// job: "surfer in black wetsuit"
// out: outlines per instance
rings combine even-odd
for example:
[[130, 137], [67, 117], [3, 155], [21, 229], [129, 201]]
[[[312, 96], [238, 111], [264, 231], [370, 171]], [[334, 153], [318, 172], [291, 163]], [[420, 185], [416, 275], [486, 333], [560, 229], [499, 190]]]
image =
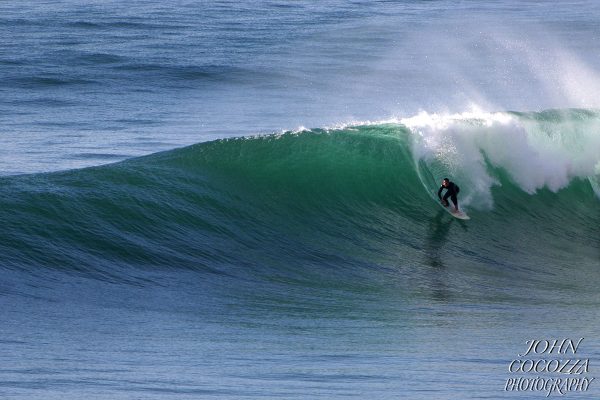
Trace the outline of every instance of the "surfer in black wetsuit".
[[[459, 211], [458, 207], [458, 203], [457, 196], [460, 190], [460, 188], [455, 183], [451, 182], [448, 178], [444, 178], [441, 186], [438, 192], [438, 196], [440, 200], [445, 207], [449, 207], [448, 196], [454, 204], [455, 212]], [[441, 193], [445, 188], [447, 191], [442, 199]]]

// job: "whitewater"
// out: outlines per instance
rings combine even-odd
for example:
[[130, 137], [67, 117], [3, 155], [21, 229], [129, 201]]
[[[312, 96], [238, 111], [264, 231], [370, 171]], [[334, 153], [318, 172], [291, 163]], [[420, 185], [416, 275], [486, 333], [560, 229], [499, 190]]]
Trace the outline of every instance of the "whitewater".
[[[389, 399], [542, 398], [547, 392], [518, 386], [550, 382], [574, 398], [598, 398], [595, 361], [600, 354], [600, 271], [600, 40], [597, 2], [446, 2], [364, 1], [282, 2], [275, 1], [174, 3], [69, 0], [53, 3], [0, 3], [0, 385], [2, 399], [159, 399], [356, 398]], [[554, 342], [578, 342], [576, 357], [589, 368], [576, 376], [510, 370], [530, 343]], [[472, 219], [456, 220], [439, 206], [436, 193], [444, 176], [460, 184], [459, 204]], [[532, 354], [534, 360], [556, 358], [549, 354]]]

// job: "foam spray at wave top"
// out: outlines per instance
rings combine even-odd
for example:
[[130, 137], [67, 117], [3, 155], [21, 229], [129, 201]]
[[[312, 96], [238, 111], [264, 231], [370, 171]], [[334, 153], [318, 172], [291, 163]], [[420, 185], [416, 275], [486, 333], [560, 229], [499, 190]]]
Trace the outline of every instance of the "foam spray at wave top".
[[495, 185], [500, 185], [499, 180], [489, 171], [489, 167], [500, 169], [525, 192], [533, 195], [538, 189], [547, 188], [554, 192], [566, 187], [575, 179], [588, 180], [600, 198], [599, 178], [600, 174], [600, 118], [597, 112], [589, 110], [552, 110], [539, 113], [487, 113], [480, 111], [446, 115], [422, 113], [399, 121], [413, 132], [413, 154], [417, 163], [427, 165], [429, 185], [433, 184], [430, 180], [447, 174], [470, 189], [462, 203], [482, 210], [494, 207], [490, 189]]

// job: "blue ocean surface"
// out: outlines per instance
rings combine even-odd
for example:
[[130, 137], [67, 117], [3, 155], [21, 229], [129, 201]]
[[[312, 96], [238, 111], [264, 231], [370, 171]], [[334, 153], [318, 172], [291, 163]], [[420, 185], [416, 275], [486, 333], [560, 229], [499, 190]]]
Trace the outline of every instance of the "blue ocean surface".
[[[592, 1], [539, 2], [529, 1], [129, 1], [2, 1], [0, 10], [0, 398], [5, 399], [410, 399], [599, 398], [600, 342], [600, 3]], [[456, 220], [436, 202], [440, 180], [448, 176], [460, 186], [459, 206], [471, 216], [469, 221]], [[560, 371], [542, 368], [568, 360], [588, 367]], [[580, 343], [577, 348], [548, 348], [552, 343]], [[538, 350], [526, 355], [530, 343], [540, 343]], [[526, 370], [537, 361], [540, 370]]]

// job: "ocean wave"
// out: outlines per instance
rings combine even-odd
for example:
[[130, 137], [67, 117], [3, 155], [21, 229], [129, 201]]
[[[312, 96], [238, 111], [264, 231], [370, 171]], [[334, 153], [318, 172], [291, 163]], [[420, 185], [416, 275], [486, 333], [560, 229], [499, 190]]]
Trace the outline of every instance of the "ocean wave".
[[[570, 263], [560, 251], [561, 244], [578, 243], [578, 264], [593, 263], [598, 253], [598, 198], [594, 194], [598, 153], [592, 150], [598, 139], [592, 128], [599, 122], [597, 112], [574, 110], [531, 113], [438, 116], [425, 114], [404, 121], [302, 131], [208, 142], [99, 167], [53, 173], [6, 177], [0, 180], [1, 217], [5, 224], [0, 236], [0, 266], [19, 269], [48, 268], [105, 277], [131, 269], [180, 268], [223, 274], [247, 274], [249, 270], [315, 268], [378, 268], [392, 264], [400, 254], [407, 262], [419, 264], [435, 238], [449, 241], [459, 257], [473, 261], [494, 260], [504, 267], [550, 259]], [[467, 223], [455, 221], [436, 204], [435, 194], [441, 178], [447, 175], [461, 185], [460, 204], [473, 218]]]

